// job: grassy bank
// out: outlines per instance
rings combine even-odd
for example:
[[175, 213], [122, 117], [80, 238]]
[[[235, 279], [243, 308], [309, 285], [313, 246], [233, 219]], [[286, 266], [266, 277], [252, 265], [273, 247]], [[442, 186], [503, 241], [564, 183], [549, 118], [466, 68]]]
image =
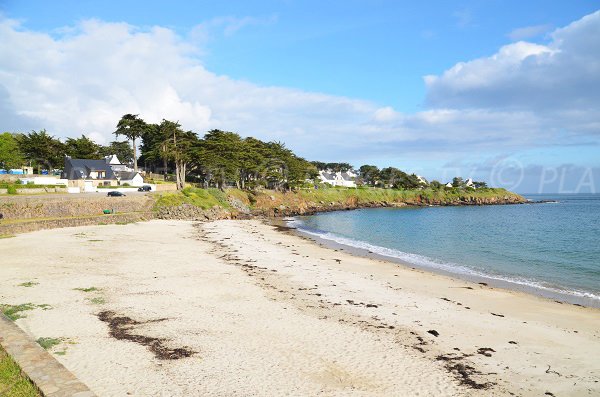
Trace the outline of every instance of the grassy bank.
[[442, 189], [406, 190], [367, 188], [336, 188], [310, 189], [287, 192], [264, 190], [253, 192], [236, 189], [227, 189], [223, 191], [212, 189], [187, 188], [180, 192], [158, 193], [154, 209], [160, 213], [161, 209], [186, 205], [206, 210], [216, 207], [221, 207], [235, 214], [241, 212], [265, 215], [290, 215], [342, 209], [412, 205], [474, 205], [511, 204], [525, 202], [521, 196], [503, 189]]
[[20, 368], [10, 356], [6, 352], [0, 345], [0, 396], [13, 397], [37, 397], [41, 395], [37, 389], [22, 373]]

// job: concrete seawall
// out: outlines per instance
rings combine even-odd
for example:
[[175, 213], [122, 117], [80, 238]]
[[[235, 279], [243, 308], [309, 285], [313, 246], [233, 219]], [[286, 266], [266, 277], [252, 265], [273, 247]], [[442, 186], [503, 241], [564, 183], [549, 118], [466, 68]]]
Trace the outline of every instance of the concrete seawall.
[[153, 197], [146, 195], [139, 195], [123, 197], [109, 197], [98, 195], [90, 196], [83, 194], [81, 195], [46, 195], [37, 197], [33, 196], [8, 196], [0, 197], [0, 218], [4, 220], [38, 218], [76, 217], [96, 215], [100, 215], [106, 209], [114, 210], [118, 213], [147, 212], [151, 210], [154, 203]]

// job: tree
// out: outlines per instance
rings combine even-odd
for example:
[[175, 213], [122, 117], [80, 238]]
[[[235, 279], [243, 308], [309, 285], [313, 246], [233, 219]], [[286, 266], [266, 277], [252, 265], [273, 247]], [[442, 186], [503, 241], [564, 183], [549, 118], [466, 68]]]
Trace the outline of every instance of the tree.
[[443, 184], [436, 180], [432, 180], [430, 183], [430, 187], [435, 190], [439, 190], [443, 188], [444, 186]]
[[1, 134], [0, 135], [0, 169], [8, 170], [19, 167], [19, 168], [23, 166], [24, 159], [22, 154], [19, 148], [18, 142], [14, 135], [10, 133], [6, 132]]
[[168, 169], [168, 157], [165, 153], [166, 149], [166, 141], [161, 132], [159, 124], [147, 124], [146, 131], [142, 137], [141, 152], [140, 160], [143, 160], [144, 164], [150, 163], [149, 164], [154, 173], [155, 168], [162, 168], [162, 172], [165, 180], [167, 179]]
[[193, 158], [194, 149], [198, 146], [198, 138], [196, 134], [191, 131], [183, 131], [179, 123], [163, 119], [159, 126], [159, 130], [164, 140], [159, 145], [163, 147], [162, 154], [167, 160], [171, 160], [175, 163], [176, 185], [178, 190], [182, 190], [185, 186], [187, 165]]
[[311, 164], [312, 164], [316, 167], [318, 171], [327, 170], [327, 163], [322, 162], [318, 161], [312, 161]]
[[133, 158], [133, 151], [131, 145], [126, 141], [113, 141], [107, 146], [102, 146], [100, 149], [100, 154], [103, 156], [116, 155], [119, 160], [124, 164], [127, 164], [131, 162]]
[[219, 188], [223, 189], [227, 181], [234, 181], [238, 187], [241, 187], [240, 179], [244, 179], [241, 170], [243, 165], [249, 168], [243, 170], [247, 173], [251, 165], [242, 162], [248, 160], [248, 155], [243, 153], [244, 149], [250, 148], [250, 144], [245, 146], [240, 136], [235, 133], [214, 129], [205, 134], [199, 145], [196, 154], [199, 159], [206, 183], [209, 184], [213, 183]]
[[465, 183], [462, 177], [454, 177], [452, 182], [452, 186], [456, 188], [464, 187]]
[[130, 114], [125, 114], [120, 120], [117, 125], [116, 129], [114, 133], [117, 136], [124, 136], [132, 141], [133, 157], [134, 171], [137, 172], [138, 171], [137, 162], [136, 138], [142, 138], [147, 129], [147, 124], [140, 118], [136, 115]]
[[83, 135], [79, 138], [67, 138], [67, 139], [64, 145], [66, 154], [72, 158], [81, 159], [99, 159], [102, 155], [102, 147], [90, 139]]
[[364, 183], [371, 186], [375, 186], [380, 176], [380, 172], [379, 168], [373, 165], [362, 165], [359, 169], [359, 173], [360, 177]]
[[480, 181], [474, 181], [473, 184], [474, 187], [477, 188], [486, 188], [488, 187], [486, 182]]
[[334, 172], [345, 172], [353, 168], [352, 167], [349, 163], [327, 163], [325, 169], [330, 170]]
[[51, 170], [64, 163], [65, 148], [62, 142], [58, 139], [50, 135], [43, 129], [38, 132], [32, 131], [27, 134], [20, 134], [16, 136], [20, 150], [31, 165], [37, 167], [38, 173], [43, 168]]

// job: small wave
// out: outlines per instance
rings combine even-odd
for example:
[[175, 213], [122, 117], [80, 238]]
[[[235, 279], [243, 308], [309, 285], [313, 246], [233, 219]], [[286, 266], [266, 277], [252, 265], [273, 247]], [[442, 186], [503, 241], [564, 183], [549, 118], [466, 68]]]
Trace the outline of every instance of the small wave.
[[551, 286], [539, 281], [515, 276], [507, 276], [488, 273], [451, 262], [445, 262], [421, 255], [375, 245], [366, 242], [345, 237], [332, 233], [307, 227], [302, 221], [294, 218], [286, 224], [303, 233], [334, 242], [343, 245], [371, 252], [375, 254], [393, 259], [399, 260], [408, 264], [427, 269], [439, 270], [448, 273], [493, 280], [510, 284], [514, 284], [531, 289], [557, 294], [574, 296], [576, 297], [600, 301], [600, 296], [591, 292], [572, 289], [568, 289], [553, 285]]

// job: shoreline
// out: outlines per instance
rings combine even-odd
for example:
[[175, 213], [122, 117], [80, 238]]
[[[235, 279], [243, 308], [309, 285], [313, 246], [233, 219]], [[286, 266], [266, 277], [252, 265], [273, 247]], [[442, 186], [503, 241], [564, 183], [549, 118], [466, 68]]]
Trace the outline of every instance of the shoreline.
[[[358, 395], [362, 396], [421, 395], [459, 396], [472, 395], [594, 395], [599, 389], [595, 369], [600, 351], [600, 310], [564, 305], [521, 293], [486, 287], [452, 278], [323, 247], [306, 238], [282, 232], [256, 219], [218, 221], [207, 223], [155, 220], [124, 225], [88, 226], [34, 232], [0, 241], [0, 255], [12, 259], [0, 268], [0, 304], [32, 304], [15, 323], [33, 339], [52, 337], [61, 342], [49, 352], [99, 396], [116, 395], [260, 395]], [[49, 248], [61, 254], [48, 256]], [[14, 255], [27, 249], [28, 255]], [[153, 347], [160, 347], [160, 358]]]
[[286, 220], [284, 217], [279, 219], [271, 219], [266, 222], [278, 227], [285, 227], [291, 232], [314, 241], [316, 244], [336, 250], [343, 250], [357, 256], [390, 262], [406, 268], [417, 269], [423, 270], [431, 273], [486, 286], [494, 287], [527, 294], [531, 296], [538, 297], [559, 303], [563, 303], [578, 306], [600, 309], [600, 300], [589, 297], [580, 296], [566, 292], [561, 292], [547, 288], [517, 283], [517, 282], [496, 278], [490, 275], [462, 273], [458, 271], [454, 272], [433, 266], [426, 266], [410, 262], [394, 256], [377, 253], [368, 249], [346, 244], [320, 236], [317, 232], [310, 232], [287, 224], [296, 220]]

